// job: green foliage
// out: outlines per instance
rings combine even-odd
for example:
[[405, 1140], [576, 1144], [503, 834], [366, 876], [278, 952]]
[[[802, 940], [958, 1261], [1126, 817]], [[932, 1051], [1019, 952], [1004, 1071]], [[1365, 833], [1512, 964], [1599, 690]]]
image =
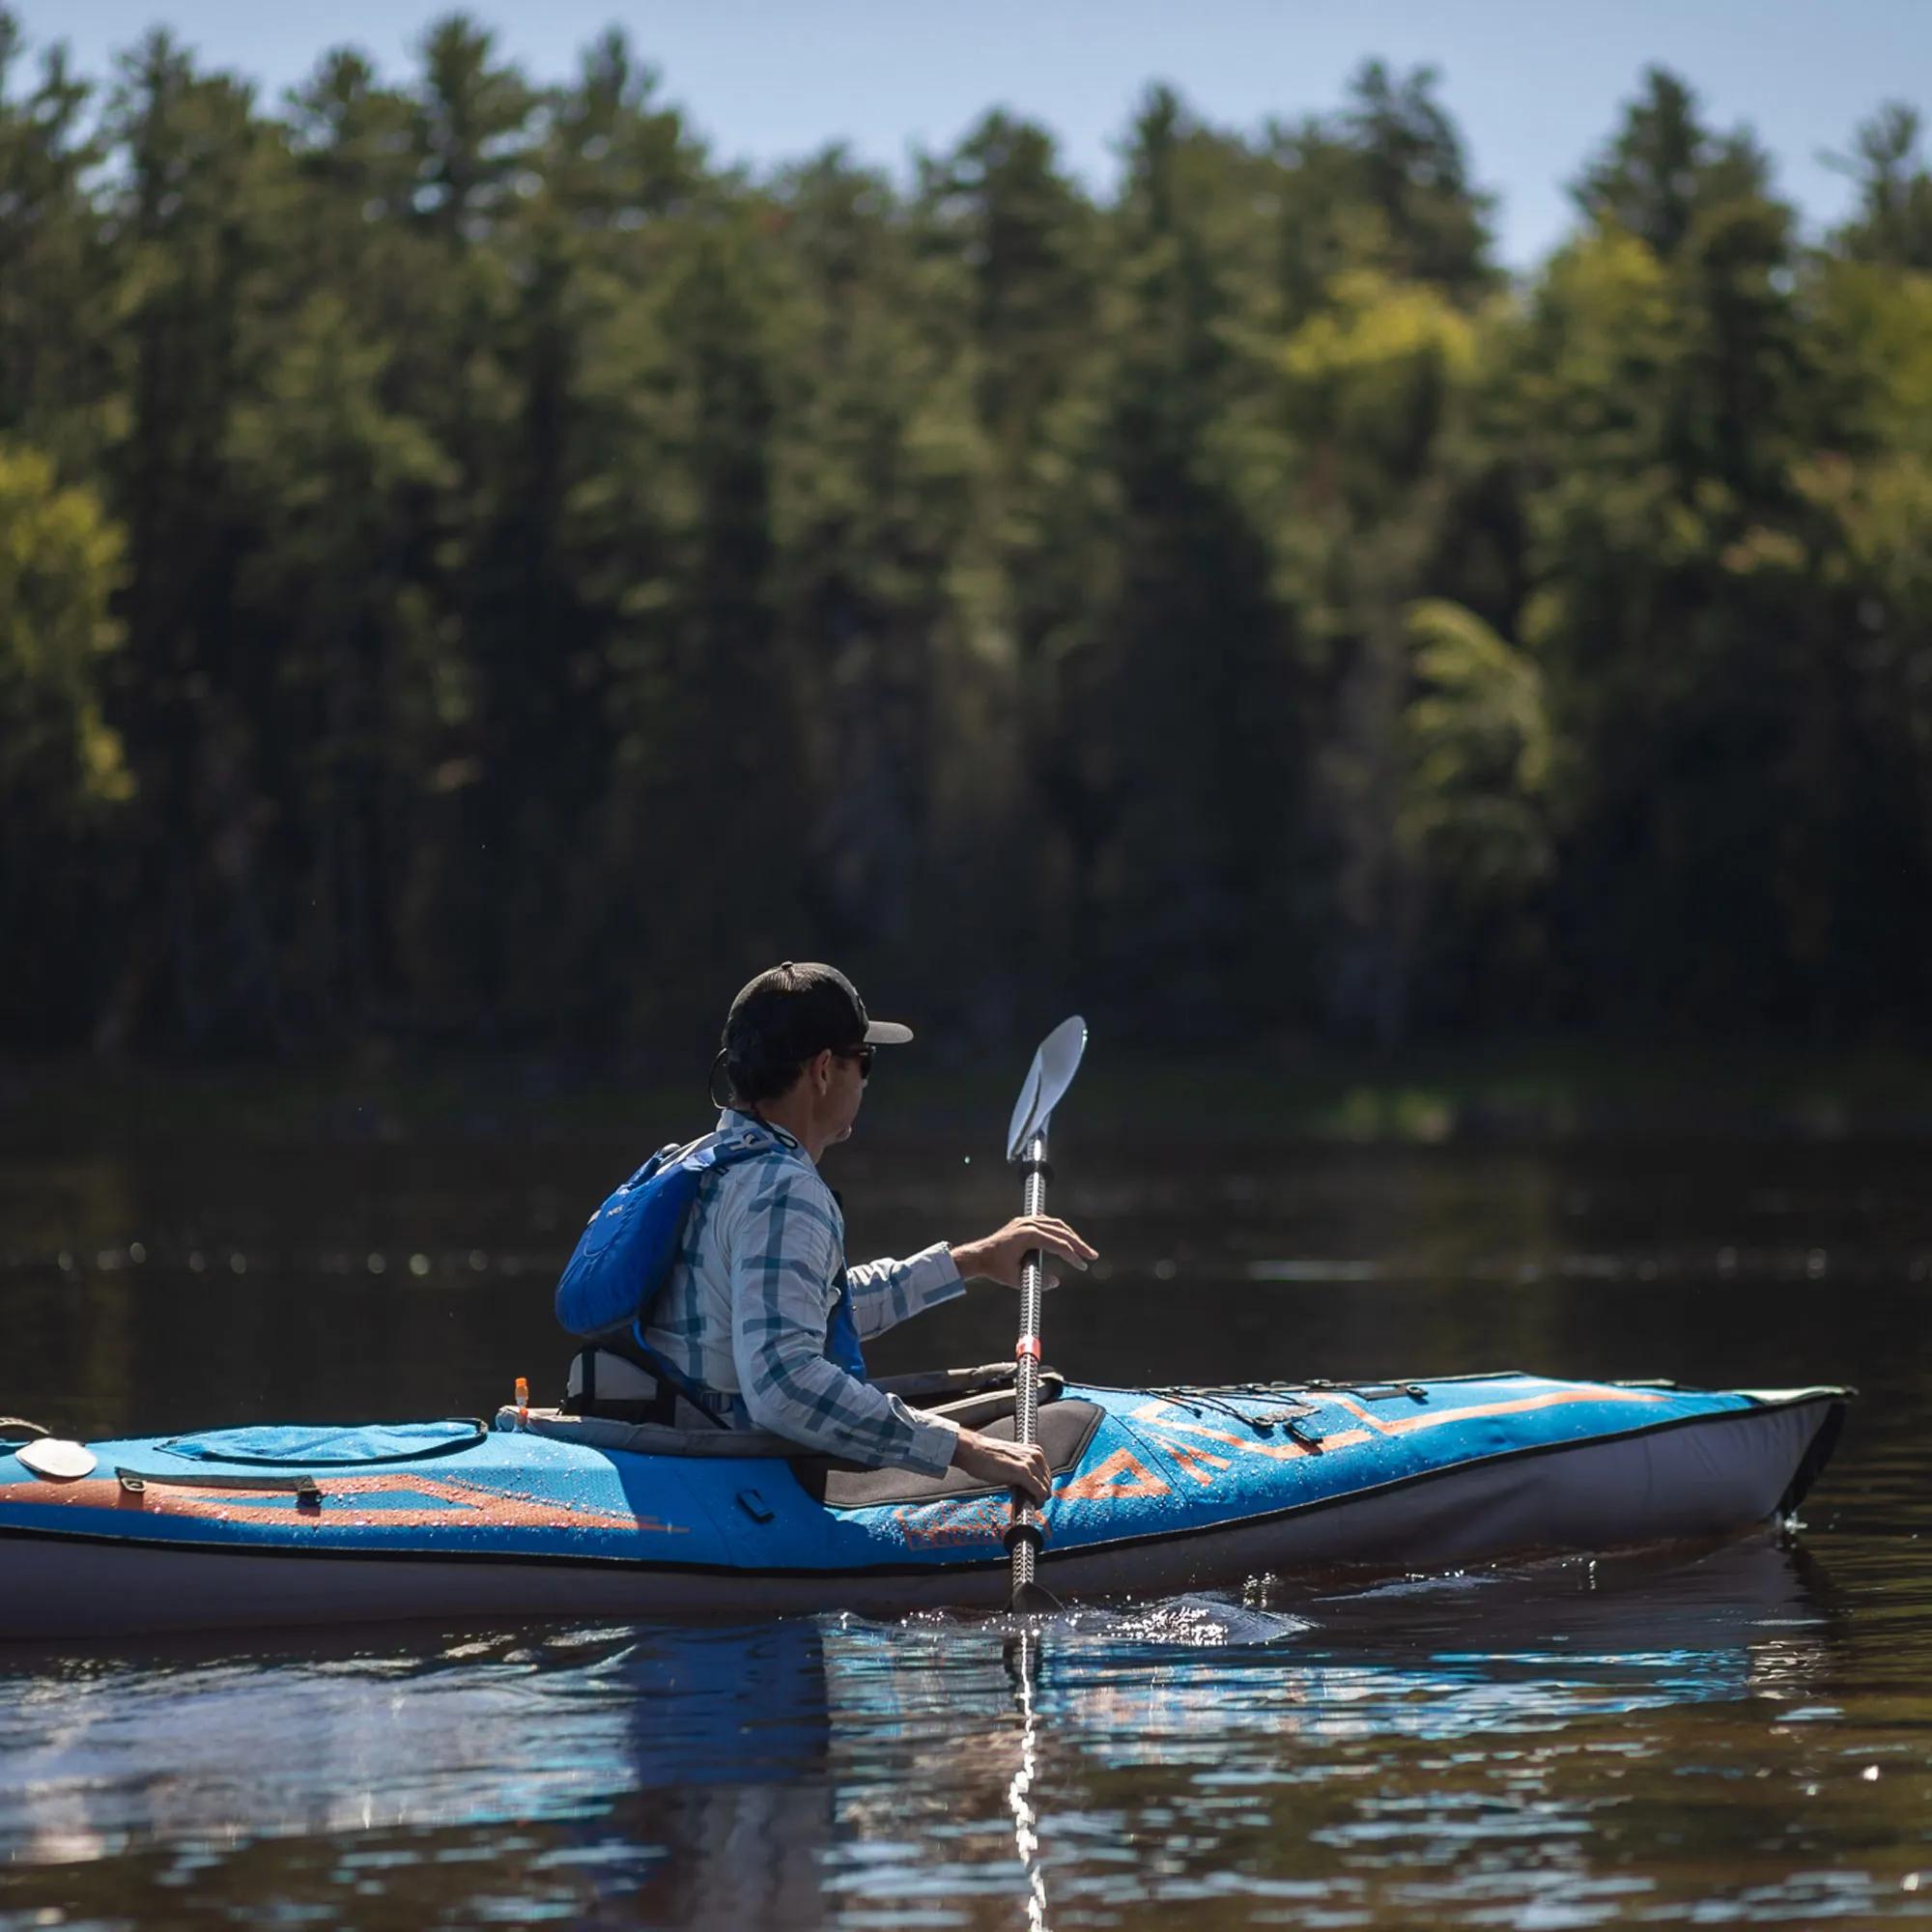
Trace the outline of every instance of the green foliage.
[[1155, 88], [1129, 117], [1119, 191], [1099, 198], [1067, 174], [1046, 129], [998, 111], [898, 183], [832, 149], [761, 180], [714, 162], [622, 34], [604, 35], [564, 81], [537, 84], [467, 14], [437, 21], [401, 78], [337, 49], [275, 108], [156, 33], [99, 96], [0, 12], [0, 893], [9, 1033], [247, 1049], [384, 1032], [629, 1047], [695, 1065], [722, 996], [770, 957], [830, 952], [978, 1042], [1070, 988], [1102, 1025], [1157, 1038], [1548, 1024], [1838, 1032], [1923, 1025], [1932, 916], [1932, 194], [1914, 113], [1886, 107], [1853, 138], [1857, 212], [1825, 247], [1803, 247], [1748, 132], [1714, 130], [1680, 79], [1655, 71], [1580, 174], [1578, 228], [1533, 275], [1510, 283], [1434, 75], [1365, 65], [1332, 113], [1242, 133]]
[[1842, 165], [1857, 178], [1860, 190], [1860, 212], [1839, 238], [1840, 246], [1855, 259], [1932, 272], [1932, 174], [1918, 155], [1921, 118], [1909, 104], [1893, 101], [1859, 128], [1852, 160]]
[[109, 612], [122, 563], [122, 539], [90, 491], [58, 486], [50, 461], [29, 446], [0, 444], [0, 811], [14, 825], [33, 815], [59, 826], [99, 808], [126, 803], [133, 789], [119, 738], [102, 718], [103, 661], [121, 643], [121, 628]]
[[1474, 909], [1487, 900], [1513, 906], [1549, 874], [1554, 853], [1546, 815], [1554, 743], [1541, 671], [1528, 654], [1514, 648], [1471, 611], [1443, 600], [1425, 600], [1409, 608], [1414, 691], [1404, 715], [1408, 771], [1402, 814], [1402, 832], [1424, 865]]
[[0, 1027], [29, 1036], [44, 1025], [71, 1028], [88, 1022], [88, 994], [98, 994], [100, 977], [86, 937], [101, 906], [94, 868], [127, 819], [134, 786], [120, 738], [104, 718], [105, 685], [123, 634], [109, 608], [122, 571], [123, 541], [93, 492], [59, 484], [51, 461], [29, 445], [0, 440]]

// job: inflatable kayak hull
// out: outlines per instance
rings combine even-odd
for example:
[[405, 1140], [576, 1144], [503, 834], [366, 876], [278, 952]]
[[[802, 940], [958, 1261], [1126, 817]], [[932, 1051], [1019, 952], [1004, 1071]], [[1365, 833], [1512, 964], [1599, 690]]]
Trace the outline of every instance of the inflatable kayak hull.
[[[656, 1451], [662, 1432], [504, 1411], [496, 1425], [424, 1425], [420, 1447], [407, 1431], [260, 1431], [96, 1443], [88, 1474], [52, 1478], [0, 1456], [0, 1637], [40, 1638], [422, 1618], [639, 1617], [681, 1613], [1004, 1606], [1008, 1592], [1004, 1492], [781, 1456]], [[1530, 1552], [1722, 1537], [1794, 1508], [1834, 1442], [1847, 1391], [1707, 1392], [1500, 1375], [1427, 1382], [1208, 1391], [1067, 1387], [1040, 1414], [1055, 1479], [1040, 1579], [1062, 1599], [1158, 1595], [1350, 1564], [1415, 1572]]]

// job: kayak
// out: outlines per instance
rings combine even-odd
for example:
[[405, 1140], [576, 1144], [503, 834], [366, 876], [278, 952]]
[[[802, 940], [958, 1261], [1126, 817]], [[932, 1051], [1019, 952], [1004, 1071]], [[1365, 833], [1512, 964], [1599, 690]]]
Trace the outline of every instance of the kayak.
[[[514, 1406], [485, 1420], [242, 1428], [93, 1443], [0, 1443], [0, 1636], [21, 1639], [384, 1621], [1005, 1606], [1009, 1597], [1009, 1497], [952, 1471], [938, 1479], [798, 1455], [774, 1437], [671, 1429]], [[1039, 1580], [1062, 1600], [1158, 1595], [1351, 1565], [1416, 1573], [1512, 1555], [1722, 1537], [1794, 1510], [1833, 1451], [1850, 1390], [1694, 1391], [1666, 1381], [1578, 1382], [1503, 1372], [1426, 1380], [1119, 1389], [1045, 1378], [1037, 1435], [1054, 1473]], [[1012, 1369], [895, 1378], [896, 1392], [995, 1435], [1012, 1435]]]

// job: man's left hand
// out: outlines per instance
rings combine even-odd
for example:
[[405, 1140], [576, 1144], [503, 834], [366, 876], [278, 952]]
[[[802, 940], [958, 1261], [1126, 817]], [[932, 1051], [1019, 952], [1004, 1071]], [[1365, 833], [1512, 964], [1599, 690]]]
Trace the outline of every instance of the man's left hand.
[[[1027, 1255], [1037, 1250], [1057, 1258], [1083, 1271], [1098, 1253], [1065, 1222], [1048, 1216], [1021, 1216], [983, 1239], [952, 1245], [952, 1252], [962, 1278], [983, 1277], [1018, 1289], [1021, 1269]], [[1044, 1282], [1047, 1287], [1058, 1286], [1059, 1275], [1049, 1274]]]

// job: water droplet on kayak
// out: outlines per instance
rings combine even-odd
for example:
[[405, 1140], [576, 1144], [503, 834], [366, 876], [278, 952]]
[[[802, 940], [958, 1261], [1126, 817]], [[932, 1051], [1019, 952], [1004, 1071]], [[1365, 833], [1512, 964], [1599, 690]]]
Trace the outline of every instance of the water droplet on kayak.
[[386, 1258], [379, 1253], [371, 1253], [366, 1260], [367, 1270], [373, 1275], [381, 1275], [386, 1271]]
[[136, 1264], [145, 1263], [147, 1252], [143, 1243], [138, 1240], [130, 1243], [128, 1251], [129, 1260]]
[[488, 1256], [481, 1250], [471, 1250], [468, 1258], [469, 1265], [473, 1272], [485, 1272], [488, 1265]]
[[239, 1276], [245, 1273], [247, 1265], [245, 1256], [238, 1251], [229, 1256], [229, 1265], [232, 1272]]
[[419, 1278], [425, 1277], [430, 1273], [431, 1265], [429, 1259], [426, 1255], [418, 1253], [412, 1256], [408, 1264], [412, 1276]]

